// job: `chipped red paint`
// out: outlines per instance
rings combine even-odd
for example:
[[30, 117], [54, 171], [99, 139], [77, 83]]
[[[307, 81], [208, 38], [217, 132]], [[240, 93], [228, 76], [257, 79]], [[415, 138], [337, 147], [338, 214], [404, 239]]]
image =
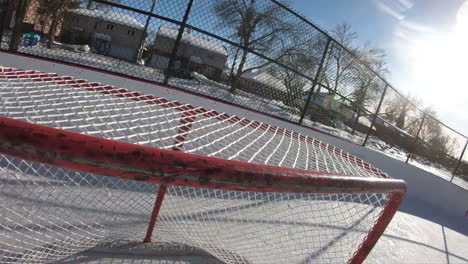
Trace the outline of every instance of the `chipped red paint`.
[[[298, 193], [390, 193], [391, 196], [372, 229], [352, 258], [349, 263], [362, 263], [383, 233], [402, 202], [406, 189], [405, 181], [390, 179], [386, 174], [357, 158], [339, 149], [299, 133], [238, 117], [207, 110], [178, 102], [100, 84], [72, 78], [32, 71], [21, 71], [14, 69], [1, 69], [0, 78], [29, 78], [69, 85], [78, 88], [130, 99], [177, 110], [182, 113], [176, 141], [172, 150], [164, 150], [105, 139], [46, 127], [4, 117], [0, 117], [0, 153], [28, 160], [40, 162], [60, 167], [84, 172], [95, 173], [132, 180], [143, 181], [160, 185], [144, 242], [150, 242], [156, 221], [164, 199], [168, 184], [207, 188], [267, 192]], [[341, 157], [375, 174], [378, 178], [355, 177], [235, 161], [202, 156], [180, 152], [196, 116], [201, 114], [206, 117], [212, 117], [256, 129], [267, 130], [273, 134], [282, 135], [316, 146]]]
[[[179, 127], [176, 138], [174, 144], [173, 151], [181, 151], [190, 130], [195, 119], [197, 112], [192, 106], [180, 106], [182, 112], [182, 116], [179, 123]], [[152, 236], [158, 217], [165, 196], [167, 191], [167, 185], [161, 184], [159, 187], [157, 197], [155, 201], [150, 220], [147, 230], [146, 235], [143, 241], [145, 243], [150, 243], [152, 240]]]
[[0, 152], [21, 158], [70, 169], [159, 184], [170, 184], [199, 187], [243, 190], [248, 191], [305, 193], [363, 193], [404, 191], [405, 183], [401, 180], [347, 176], [265, 165], [228, 160], [154, 148], [90, 136], [56, 129], [7, 118], [0, 117]]
[[[139, 93], [120, 88], [116, 88], [112, 86], [83, 80], [76, 79], [72, 77], [66, 77], [51, 73], [45, 73], [29, 70], [28, 71], [11, 68], [4, 68], [0, 74], [0, 78], [22, 78], [35, 79], [69, 85], [73, 87], [94, 91], [104, 94], [108, 94], [120, 97], [126, 97], [135, 101], [142, 101], [148, 104], [157, 104], [162, 107], [171, 108], [181, 111], [193, 111], [198, 114], [202, 114], [206, 117], [211, 117], [245, 126], [249, 126], [254, 129], [258, 128], [260, 124], [260, 129], [267, 130], [273, 134], [282, 135], [284, 134], [289, 137], [294, 137], [305, 143], [312, 144], [325, 150], [336, 154], [358, 166], [380, 177], [386, 178], [390, 178], [387, 174], [358, 158], [330, 145], [300, 134], [296, 132], [246, 119], [242, 119], [236, 116], [232, 116], [227, 114], [221, 114], [215, 111], [210, 111], [201, 107], [197, 108], [188, 104], [183, 104], [176, 101], [168, 101], [167, 99]], [[183, 140], [182, 136], [179, 140]]]

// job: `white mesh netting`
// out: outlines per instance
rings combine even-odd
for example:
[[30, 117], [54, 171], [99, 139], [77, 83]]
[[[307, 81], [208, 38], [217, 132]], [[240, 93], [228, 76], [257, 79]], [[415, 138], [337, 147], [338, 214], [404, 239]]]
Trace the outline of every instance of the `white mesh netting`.
[[[4, 68], [0, 68], [0, 115], [37, 124], [116, 140], [166, 149], [179, 149], [185, 152], [255, 163], [364, 177], [387, 177], [384, 173], [333, 147], [308, 137], [269, 125], [157, 98], [137, 94], [107, 86], [50, 74]], [[176, 242], [200, 248], [226, 263], [343, 263], [351, 258], [373, 226], [390, 196], [386, 193], [352, 194], [299, 194], [235, 191], [176, 186], [169, 186], [154, 232], [153, 241]], [[121, 240], [143, 241], [159, 185], [62, 169], [0, 155], [0, 263], [26, 262], [35, 263], [56, 261], [98, 245]]]

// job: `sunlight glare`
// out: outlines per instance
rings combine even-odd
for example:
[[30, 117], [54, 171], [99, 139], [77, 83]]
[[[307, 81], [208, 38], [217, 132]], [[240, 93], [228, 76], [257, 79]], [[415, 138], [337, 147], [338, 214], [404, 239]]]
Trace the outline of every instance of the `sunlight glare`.
[[445, 32], [431, 33], [423, 34], [409, 42], [409, 53], [410, 63], [414, 80], [412, 89], [417, 90], [417, 94], [419, 94], [427, 104], [440, 106], [442, 105], [453, 108], [463, 106], [468, 95], [467, 89], [468, 83], [468, 0], [460, 8], [457, 16], [457, 20], [452, 30]]

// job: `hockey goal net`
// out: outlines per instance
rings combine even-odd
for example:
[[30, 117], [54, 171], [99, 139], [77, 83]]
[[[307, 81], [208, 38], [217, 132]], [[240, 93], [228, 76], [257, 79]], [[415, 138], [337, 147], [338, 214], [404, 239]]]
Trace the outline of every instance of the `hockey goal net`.
[[378, 169], [330, 145], [292, 131], [228, 114], [109, 86], [54, 74], [0, 67], [0, 187], [0, 263], [37, 263], [61, 260], [84, 250], [118, 241], [134, 241], [179, 243], [201, 249], [227, 263], [325, 263], [362, 262], [380, 237], [400, 204], [405, 191], [405, 182], [392, 179]]

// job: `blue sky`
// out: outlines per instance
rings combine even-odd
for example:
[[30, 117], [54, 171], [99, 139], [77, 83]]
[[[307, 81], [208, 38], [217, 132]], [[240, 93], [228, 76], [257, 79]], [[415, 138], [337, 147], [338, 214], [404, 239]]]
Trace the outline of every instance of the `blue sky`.
[[418, 97], [437, 111], [440, 119], [463, 134], [468, 135], [468, 85], [462, 72], [468, 73], [468, 0], [290, 0], [292, 7], [313, 22], [325, 29], [330, 31], [336, 24], [344, 22], [349, 23], [358, 35], [357, 45], [369, 42], [387, 51], [389, 67], [391, 74], [388, 79], [398, 89]]

